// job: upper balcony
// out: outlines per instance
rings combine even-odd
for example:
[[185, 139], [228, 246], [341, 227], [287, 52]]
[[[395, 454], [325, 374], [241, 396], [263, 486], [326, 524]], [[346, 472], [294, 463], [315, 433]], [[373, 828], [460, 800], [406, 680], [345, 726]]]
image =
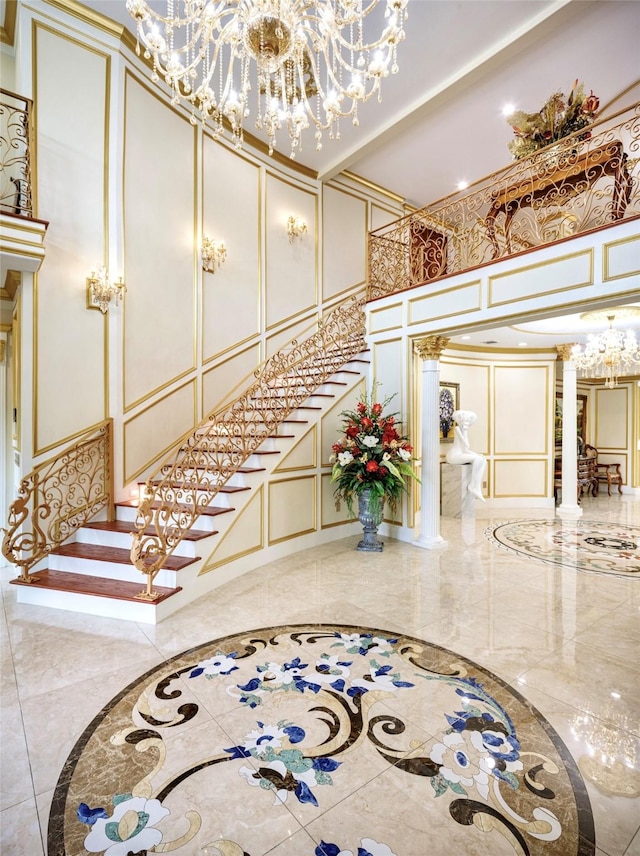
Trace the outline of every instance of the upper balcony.
[[48, 223], [35, 217], [34, 212], [32, 180], [32, 154], [33, 150], [32, 127], [33, 104], [31, 100], [0, 88], [0, 264], [0, 290], [4, 287], [9, 271], [34, 273], [39, 269], [45, 254], [43, 243]]
[[448, 196], [370, 233], [368, 299], [372, 300], [420, 286], [560, 242], [640, 216], [640, 102], [548, 146], [525, 159], [519, 160], [475, 183], [470, 190]]

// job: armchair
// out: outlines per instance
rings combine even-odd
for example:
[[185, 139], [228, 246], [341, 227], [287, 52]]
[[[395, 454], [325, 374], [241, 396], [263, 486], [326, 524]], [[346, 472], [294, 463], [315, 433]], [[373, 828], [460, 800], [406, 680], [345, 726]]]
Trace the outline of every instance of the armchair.
[[611, 497], [611, 484], [617, 484], [618, 492], [622, 495], [622, 475], [620, 471], [620, 463], [598, 463], [598, 450], [589, 444], [585, 444], [584, 451], [586, 456], [594, 458], [595, 475], [599, 482], [607, 482], [608, 494]]

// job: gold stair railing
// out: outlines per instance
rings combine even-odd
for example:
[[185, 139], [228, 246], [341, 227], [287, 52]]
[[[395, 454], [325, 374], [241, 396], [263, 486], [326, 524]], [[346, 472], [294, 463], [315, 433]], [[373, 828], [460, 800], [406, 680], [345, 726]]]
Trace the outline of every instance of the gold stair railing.
[[31, 117], [34, 103], [28, 99], [0, 87], [0, 212], [27, 217], [32, 217], [31, 163], [30, 159], [32, 132]]
[[234, 400], [210, 414], [179, 444], [170, 457], [146, 482], [144, 496], [139, 505], [130, 559], [147, 578], [146, 588], [137, 597], [155, 602], [160, 595], [153, 590], [153, 581], [169, 556], [226, 483], [291, 413], [348, 361], [365, 349], [365, 295], [363, 290], [345, 301], [319, 323], [317, 332], [301, 342], [294, 341], [264, 362], [255, 372], [256, 380]]
[[467, 191], [450, 195], [372, 232], [369, 237], [368, 294], [369, 300], [428, 283], [442, 277], [473, 269], [485, 264], [640, 215], [640, 102], [556, 142], [478, 181]]
[[18, 567], [21, 571], [19, 579], [24, 582], [33, 582], [29, 571], [41, 560], [67, 539], [88, 520], [106, 506], [109, 511], [109, 519], [113, 519], [113, 442], [112, 419], [109, 418], [86, 433], [70, 447], [37, 467], [21, 481], [17, 499], [10, 505], [7, 529], [3, 528], [2, 552], [6, 559]]

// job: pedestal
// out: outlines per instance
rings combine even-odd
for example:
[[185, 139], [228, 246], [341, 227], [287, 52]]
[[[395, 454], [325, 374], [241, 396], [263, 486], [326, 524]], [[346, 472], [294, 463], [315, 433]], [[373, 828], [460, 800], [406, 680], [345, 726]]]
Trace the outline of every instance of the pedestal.
[[471, 474], [471, 464], [450, 464], [445, 462], [441, 468], [441, 516], [452, 518], [475, 518], [475, 497], [468, 490]]

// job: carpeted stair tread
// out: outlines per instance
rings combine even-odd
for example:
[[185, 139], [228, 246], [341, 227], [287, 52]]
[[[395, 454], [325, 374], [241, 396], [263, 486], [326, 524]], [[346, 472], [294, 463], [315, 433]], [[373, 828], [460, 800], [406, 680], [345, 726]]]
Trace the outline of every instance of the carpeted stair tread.
[[[88, 528], [103, 531], [130, 534], [137, 531], [134, 522], [128, 521], [114, 520], [116, 521], [93, 521], [85, 523], [82, 528]], [[183, 540], [190, 541], [196, 541], [219, 533], [209, 531], [194, 529], [190, 529], [182, 533]], [[144, 535], [156, 535], [155, 527], [147, 527], [143, 532]]]
[[[145, 579], [141, 573], [141, 583], [135, 583], [118, 580], [114, 580], [62, 571], [45, 569], [30, 575], [32, 582], [28, 583], [18, 579], [11, 580], [11, 584], [41, 588], [79, 594], [90, 595], [140, 603], [140, 599], [135, 596], [145, 589]], [[154, 585], [154, 591], [160, 595], [154, 603], [160, 602], [181, 591], [181, 587], [169, 588]]]
[[[51, 552], [53, 555], [83, 559], [91, 561], [101, 561], [132, 565], [129, 549], [78, 542], [74, 542], [62, 546]], [[177, 571], [199, 560], [201, 557], [186, 557], [173, 554], [168, 556], [163, 566], [166, 570]]]

